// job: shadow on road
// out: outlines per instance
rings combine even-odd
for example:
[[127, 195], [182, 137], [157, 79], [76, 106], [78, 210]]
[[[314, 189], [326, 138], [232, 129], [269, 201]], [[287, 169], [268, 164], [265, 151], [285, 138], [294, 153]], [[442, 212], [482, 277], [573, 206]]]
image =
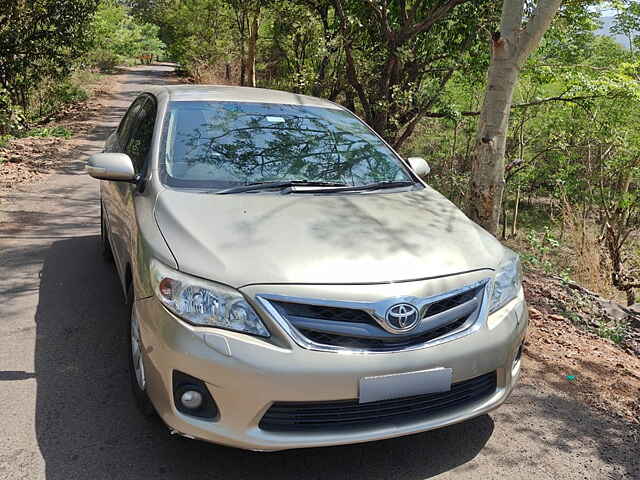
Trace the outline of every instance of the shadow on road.
[[126, 311], [113, 267], [99, 257], [95, 235], [60, 240], [52, 244], [44, 259], [36, 317], [37, 331], [35, 370], [37, 381], [36, 433], [41, 452], [46, 464], [46, 479], [51, 480], [117, 478], [223, 478], [227, 480], [276, 476], [281, 479], [320, 478], [383, 478], [424, 479], [466, 463], [478, 454], [493, 433], [493, 423], [489, 416], [437, 431], [402, 438], [351, 446], [270, 453], [253, 453], [170, 436], [159, 420], [149, 421], [140, 416], [133, 405], [128, 383], [127, 364], [128, 345]]

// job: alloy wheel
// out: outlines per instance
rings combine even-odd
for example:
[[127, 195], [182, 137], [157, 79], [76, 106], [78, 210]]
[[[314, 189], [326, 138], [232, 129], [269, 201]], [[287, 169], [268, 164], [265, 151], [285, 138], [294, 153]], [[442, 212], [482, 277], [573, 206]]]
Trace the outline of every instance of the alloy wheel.
[[140, 335], [140, 331], [139, 322], [134, 308], [132, 308], [131, 319], [131, 339], [132, 361], [138, 385], [141, 391], [145, 391], [146, 381], [142, 353], [142, 345]]

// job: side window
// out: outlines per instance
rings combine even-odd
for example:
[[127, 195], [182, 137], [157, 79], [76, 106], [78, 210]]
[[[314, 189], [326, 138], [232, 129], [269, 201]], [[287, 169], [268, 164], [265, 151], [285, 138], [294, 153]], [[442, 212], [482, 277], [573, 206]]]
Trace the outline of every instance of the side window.
[[122, 120], [118, 128], [118, 138], [121, 148], [125, 147], [131, 134], [132, 129], [136, 122], [141, 107], [146, 100], [146, 97], [138, 97], [129, 108], [126, 114]]
[[150, 149], [155, 125], [156, 109], [155, 102], [149, 98], [142, 106], [138, 115], [139, 121], [134, 124], [130, 139], [124, 152], [131, 157], [136, 172], [139, 173], [144, 170], [146, 157]]

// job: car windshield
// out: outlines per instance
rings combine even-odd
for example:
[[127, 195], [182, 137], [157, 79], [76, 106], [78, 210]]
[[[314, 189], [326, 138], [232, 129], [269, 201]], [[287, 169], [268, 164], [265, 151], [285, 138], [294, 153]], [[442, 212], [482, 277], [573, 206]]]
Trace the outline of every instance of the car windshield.
[[161, 164], [165, 183], [179, 187], [223, 188], [262, 182], [300, 181], [337, 183], [354, 186], [367, 185], [378, 182], [413, 182], [412, 178], [393, 152], [371, 130], [352, 114], [342, 109], [279, 104], [205, 101], [181, 101], [170, 103], [163, 127], [162, 156], [164, 160]]

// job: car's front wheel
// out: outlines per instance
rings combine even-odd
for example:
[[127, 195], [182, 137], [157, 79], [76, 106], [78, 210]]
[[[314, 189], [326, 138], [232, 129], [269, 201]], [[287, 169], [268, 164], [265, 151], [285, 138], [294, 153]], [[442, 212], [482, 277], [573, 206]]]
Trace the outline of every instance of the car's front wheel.
[[136, 405], [143, 415], [148, 416], [154, 415], [155, 411], [153, 406], [146, 393], [147, 385], [147, 378], [144, 366], [143, 349], [140, 331], [140, 323], [135, 309], [133, 303], [133, 293], [130, 288], [129, 295], [129, 304], [130, 318], [129, 327], [130, 360], [129, 364], [131, 386]]

